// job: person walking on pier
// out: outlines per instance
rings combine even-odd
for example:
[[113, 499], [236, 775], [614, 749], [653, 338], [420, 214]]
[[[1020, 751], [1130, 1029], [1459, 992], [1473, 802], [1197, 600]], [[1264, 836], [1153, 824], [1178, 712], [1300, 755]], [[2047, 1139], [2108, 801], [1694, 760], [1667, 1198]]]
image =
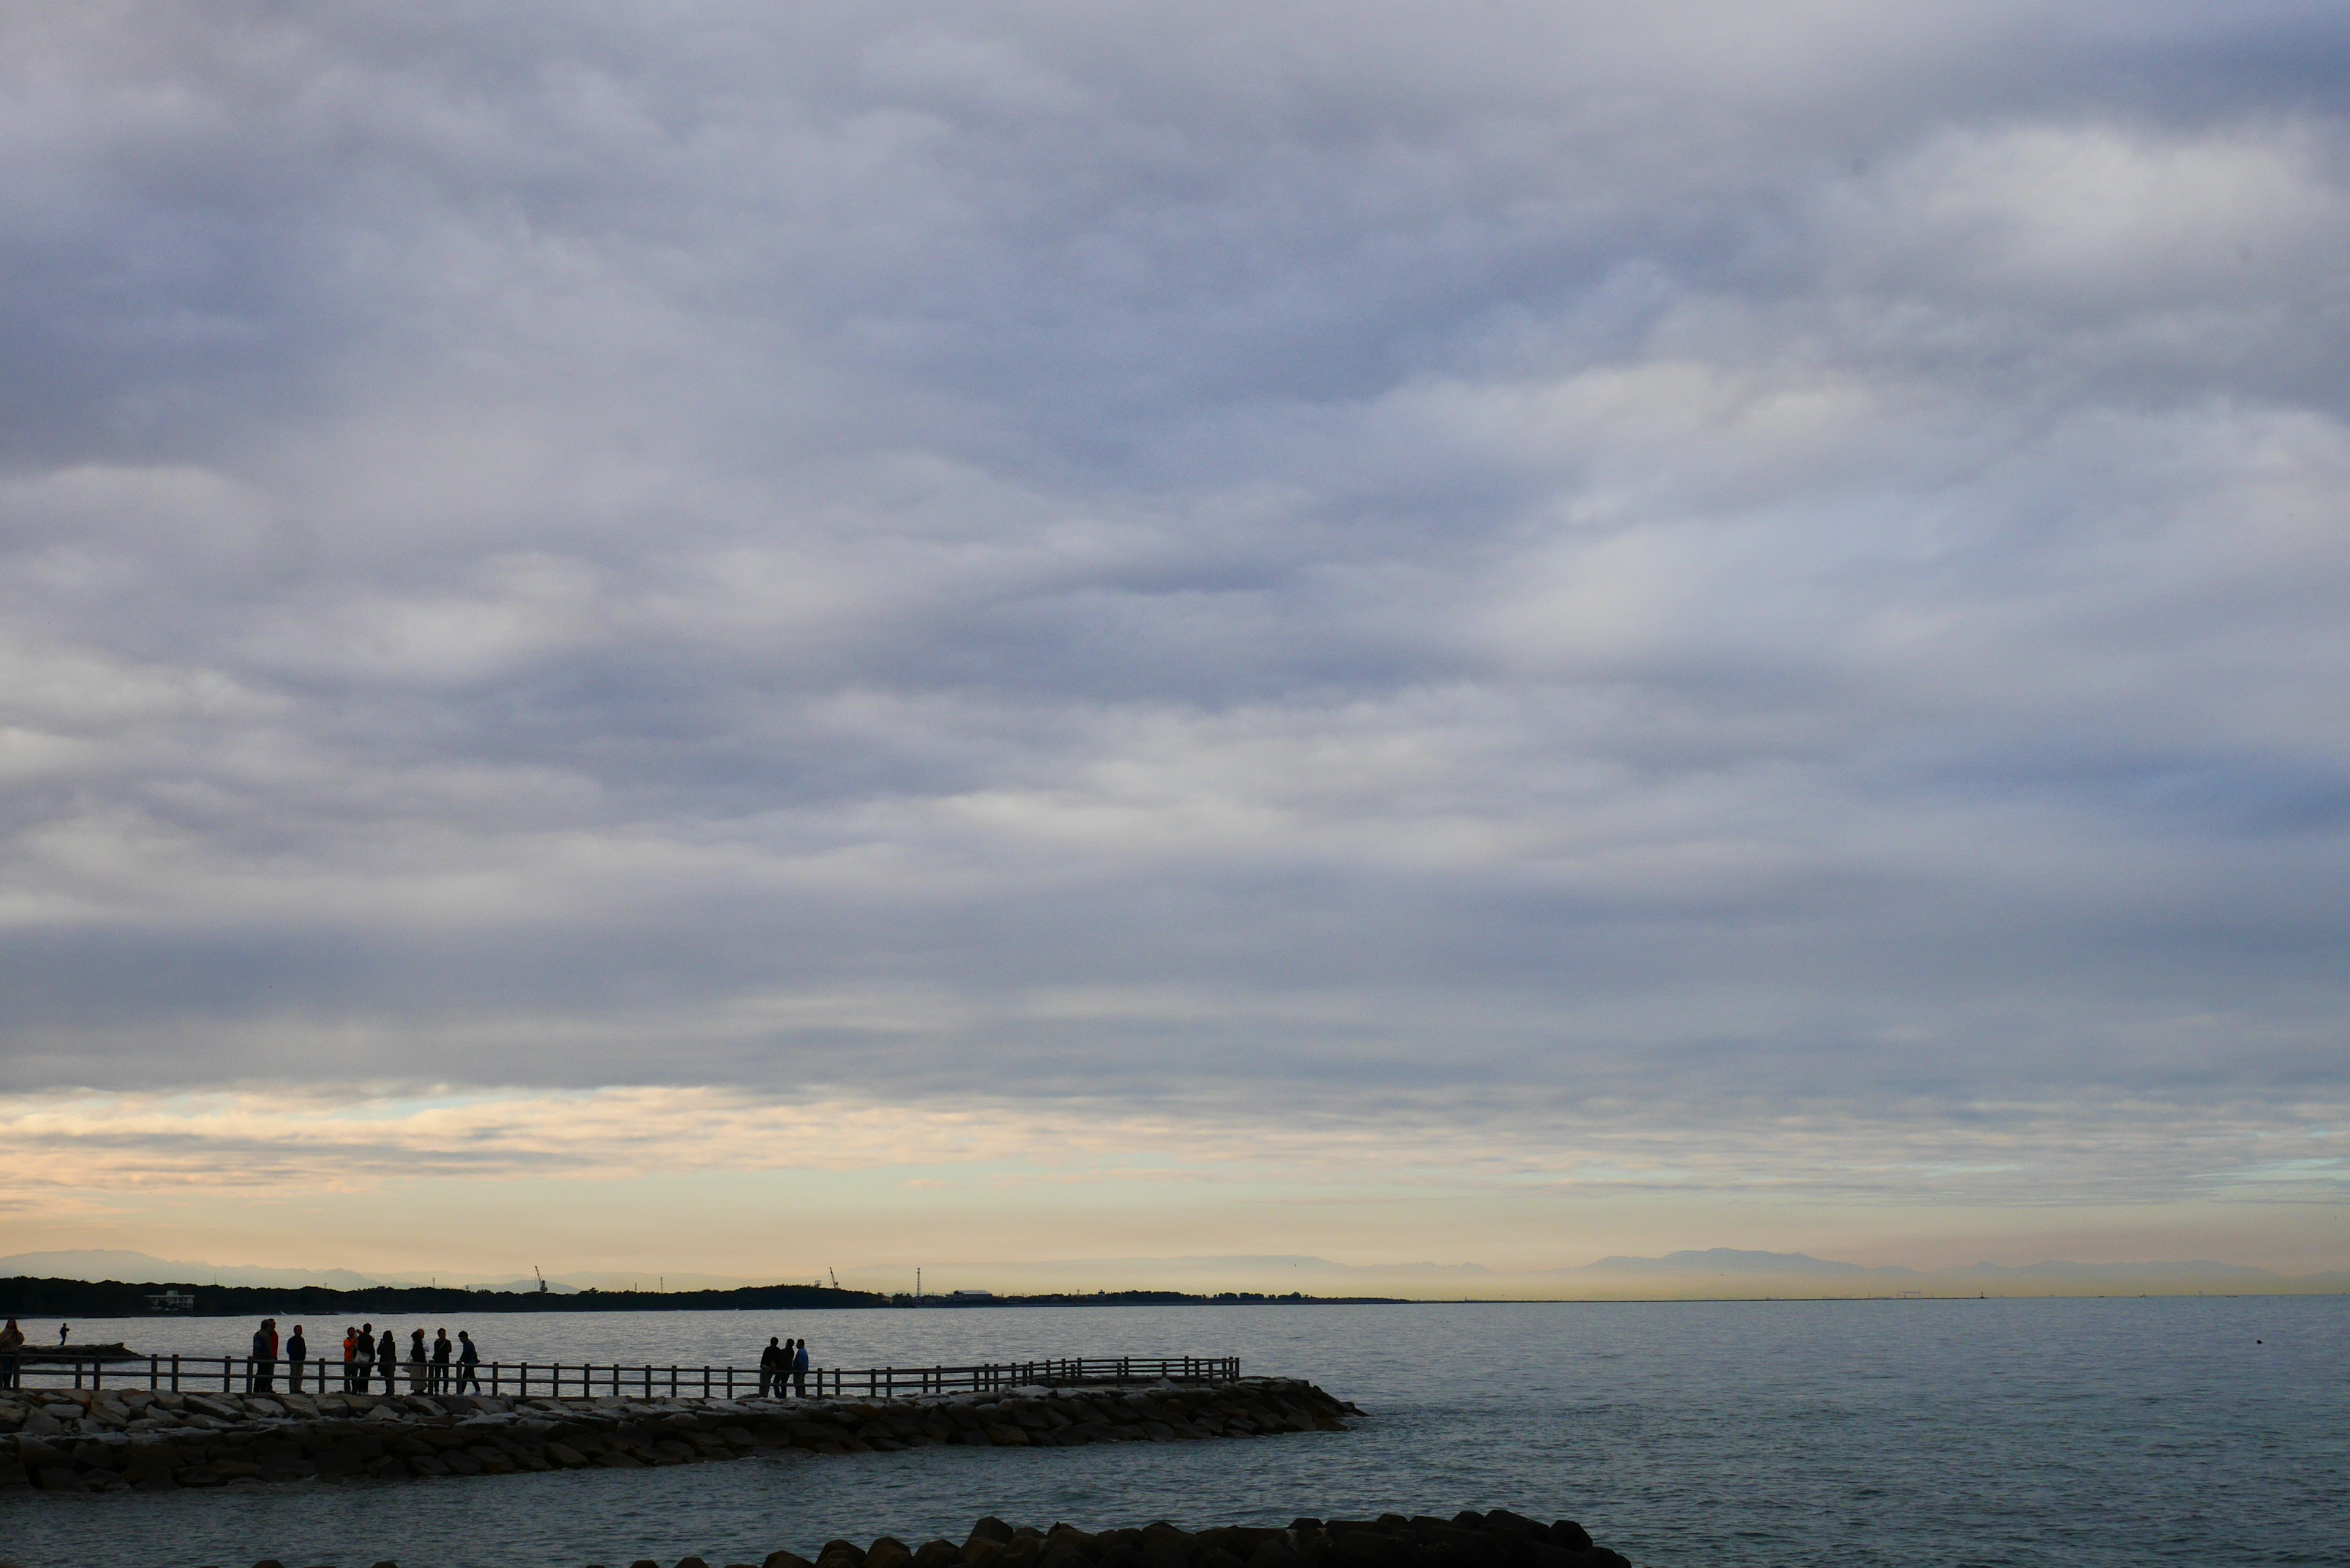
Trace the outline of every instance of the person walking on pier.
[[806, 1339], [801, 1338], [796, 1341], [796, 1345], [792, 1363], [795, 1393], [799, 1397], [806, 1398], [806, 1382], [810, 1364]]
[[380, 1336], [377, 1348], [377, 1368], [383, 1379], [387, 1395], [396, 1392], [399, 1354], [394, 1331], [388, 1326]]
[[469, 1387], [478, 1393], [480, 1387], [476, 1369], [480, 1359], [477, 1347], [471, 1339], [469, 1332], [461, 1330], [458, 1336], [461, 1345], [456, 1355], [458, 1370], [456, 1392], [463, 1392]]
[[307, 1361], [307, 1346], [303, 1325], [296, 1324], [285, 1346], [288, 1373], [287, 1387], [289, 1392], [299, 1392], [302, 1387], [306, 1365]]
[[20, 1386], [19, 1359], [26, 1337], [16, 1318], [10, 1317], [6, 1321], [5, 1328], [0, 1328], [0, 1388], [13, 1389]]
[[446, 1392], [451, 1385], [453, 1347], [445, 1327], [438, 1328], [432, 1348], [432, 1373], [430, 1380], [432, 1392]]
[[763, 1398], [780, 1394], [784, 1375], [783, 1362], [784, 1355], [776, 1337], [771, 1336], [767, 1345], [761, 1355], [758, 1396]]
[[277, 1358], [278, 1342], [275, 1319], [264, 1319], [252, 1337], [247, 1393], [274, 1392], [276, 1362]]

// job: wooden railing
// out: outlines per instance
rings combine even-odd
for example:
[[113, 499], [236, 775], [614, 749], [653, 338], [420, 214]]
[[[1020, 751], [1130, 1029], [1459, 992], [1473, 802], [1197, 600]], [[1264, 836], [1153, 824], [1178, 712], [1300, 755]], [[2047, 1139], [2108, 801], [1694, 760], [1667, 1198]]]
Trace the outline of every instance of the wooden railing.
[[[42, 1364], [22, 1366], [18, 1376], [70, 1377], [72, 1388], [137, 1387], [172, 1392], [357, 1392], [409, 1394], [477, 1393], [505, 1397], [776, 1397], [879, 1398], [986, 1391], [1032, 1385], [1060, 1386], [1159, 1381], [1208, 1382], [1239, 1378], [1239, 1357], [1076, 1357], [954, 1366], [863, 1368], [811, 1367], [806, 1374], [775, 1375], [733, 1366], [544, 1363], [394, 1363], [388, 1379], [380, 1364], [370, 1366], [362, 1388], [356, 1363], [261, 1361], [247, 1357], [152, 1356], [66, 1362], [52, 1352]], [[774, 1389], [771, 1379], [787, 1376], [789, 1387]]]

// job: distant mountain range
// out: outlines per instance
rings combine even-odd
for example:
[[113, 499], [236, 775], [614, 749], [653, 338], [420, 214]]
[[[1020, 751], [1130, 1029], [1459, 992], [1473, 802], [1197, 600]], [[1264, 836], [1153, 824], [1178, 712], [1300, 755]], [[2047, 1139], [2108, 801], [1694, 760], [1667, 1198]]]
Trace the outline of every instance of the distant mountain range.
[[1968, 1267], [1934, 1270], [1856, 1264], [1803, 1254], [1717, 1248], [1678, 1251], [1657, 1257], [1612, 1256], [1550, 1276], [1563, 1280], [1642, 1281], [1761, 1286], [1787, 1282], [1929, 1290], [1982, 1289], [2005, 1282], [2079, 1291], [2106, 1286], [2184, 1291], [2195, 1289], [2320, 1292], [2350, 1290], [2350, 1272], [2293, 1277], [2258, 1268], [2208, 1260], [2088, 1263], [2054, 1259], [2019, 1266], [1981, 1262]]
[[[1889, 1295], [1893, 1294], [2323, 1293], [2350, 1292], [2350, 1272], [2298, 1276], [2209, 1260], [2088, 1263], [2053, 1260], [2015, 1266], [1989, 1262], [1939, 1270], [1857, 1264], [1799, 1253], [1715, 1248], [1676, 1251], [1656, 1257], [1610, 1256], [1579, 1266], [1532, 1271], [1496, 1271], [1473, 1263], [1347, 1264], [1307, 1255], [1237, 1255], [1069, 1260], [931, 1272], [932, 1294], [968, 1285], [1011, 1291], [1182, 1290], [1490, 1299]], [[286, 1288], [311, 1284], [346, 1290], [429, 1282], [411, 1275], [377, 1278], [341, 1269], [312, 1271], [167, 1260], [128, 1250], [83, 1250], [0, 1255], [0, 1275]], [[663, 1288], [672, 1292], [774, 1283], [735, 1276], [604, 1272], [570, 1273], [549, 1280], [551, 1292]], [[443, 1287], [527, 1293], [538, 1289], [536, 1278], [493, 1281], [441, 1276]], [[898, 1271], [859, 1270], [843, 1282], [871, 1289], [905, 1290]]]
[[2285, 1277], [2266, 1270], [2205, 1260], [2091, 1264], [2064, 1261], [2045, 1261], [2018, 1267], [1981, 1262], [1964, 1269], [1923, 1271], [1898, 1266], [1867, 1266], [1816, 1258], [1809, 1255], [1718, 1248], [1679, 1251], [1654, 1258], [1611, 1256], [1565, 1273], [1632, 1273], [1717, 1276], [1755, 1275], [1847, 1278], [1918, 1279], [1953, 1276], [2012, 1279], [2130, 1279], [2172, 1277], [2237, 1280], [2245, 1282], [2282, 1281]]
[[2196, 1292], [2323, 1293], [2350, 1291], [2350, 1272], [2293, 1277], [2257, 1268], [2207, 1260], [2090, 1263], [2053, 1260], [2015, 1266], [1989, 1262], [1940, 1270], [1865, 1265], [1800, 1253], [1717, 1248], [1677, 1251], [1656, 1257], [1609, 1256], [1587, 1264], [1545, 1270], [1500, 1271], [1471, 1263], [1347, 1264], [1308, 1255], [1240, 1255], [1074, 1260], [1002, 1266], [984, 1282], [1011, 1282], [1014, 1288], [1165, 1288], [1192, 1290], [1296, 1290], [1322, 1295], [1381, 1294], [1443, 1298], [1538, 1298], [1935, 1294], [2191, 1293]]

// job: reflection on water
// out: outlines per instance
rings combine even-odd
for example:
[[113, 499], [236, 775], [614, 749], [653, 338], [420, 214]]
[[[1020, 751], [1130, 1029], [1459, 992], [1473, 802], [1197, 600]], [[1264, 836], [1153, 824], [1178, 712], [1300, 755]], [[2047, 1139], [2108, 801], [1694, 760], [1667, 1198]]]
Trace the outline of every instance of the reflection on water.
[[[1069, 1354], [1239, 1354], [1247, 1371], [1309, 1376], [1371, 1413], [1359, 1431], [1251, 1441], [1044, 1450], [954, 1449], [827, 1459], [796, 1454], [664, 1470], [531, 1475], [369, 1487], [301, 1485], [245, 1491], [25, 1500], [0, 1507], [0, 1552], [38, 1568], [301, 1562], [517, 1568], [702, 1555], [714, 1563], [756, 1560], [779, 1545], [806, 1552], [831, 1536], [960, 1537], [978, 1514], [1098, 1527], [1167, 1518], [1191, 1524], [1504, 1505], [1576, 1519], [1638, 1563], [1661, 1564], [2342, 1563], [2340, 1476], [2350, 1469], [2350, 1297], [2206, 1300], [1005, 1309], [767, 1314], [487, 1314], [463, 1322], [501, 1359], [752, 1363], [769, 1334], [804, 1334], [827, 1364], [902, 1366]], [[251, 1328], [241, 1322], [182, 1319], [77, 1324], [76, 1336], [182, 1354], [233, 1354]]]

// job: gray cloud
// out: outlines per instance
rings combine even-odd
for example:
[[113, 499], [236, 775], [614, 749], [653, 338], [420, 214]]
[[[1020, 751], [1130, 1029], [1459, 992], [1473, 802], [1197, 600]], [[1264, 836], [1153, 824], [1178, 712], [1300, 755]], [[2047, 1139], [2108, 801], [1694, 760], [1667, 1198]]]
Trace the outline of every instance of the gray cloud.
[[97, 7], [6, 24], [0, 177], [0, 1049], [25, 1086], [401, 1077], [498, 1083], [698, 1082], [1180, 1098], [1602, 1102], [1670, 1121], [1836, 1103], [1897, 1120], [2036, 1093], [2244, 1106], [2340, 1100], [2350, 728], [2345, 108], [2350, 28], [2329, 8], [1814, 10], [1793, 21], [1500, 5], [1467, 16], [1405, 7], [1106, 14], [1060, 7], [574, 8], [494, 19], [462, 8]]

